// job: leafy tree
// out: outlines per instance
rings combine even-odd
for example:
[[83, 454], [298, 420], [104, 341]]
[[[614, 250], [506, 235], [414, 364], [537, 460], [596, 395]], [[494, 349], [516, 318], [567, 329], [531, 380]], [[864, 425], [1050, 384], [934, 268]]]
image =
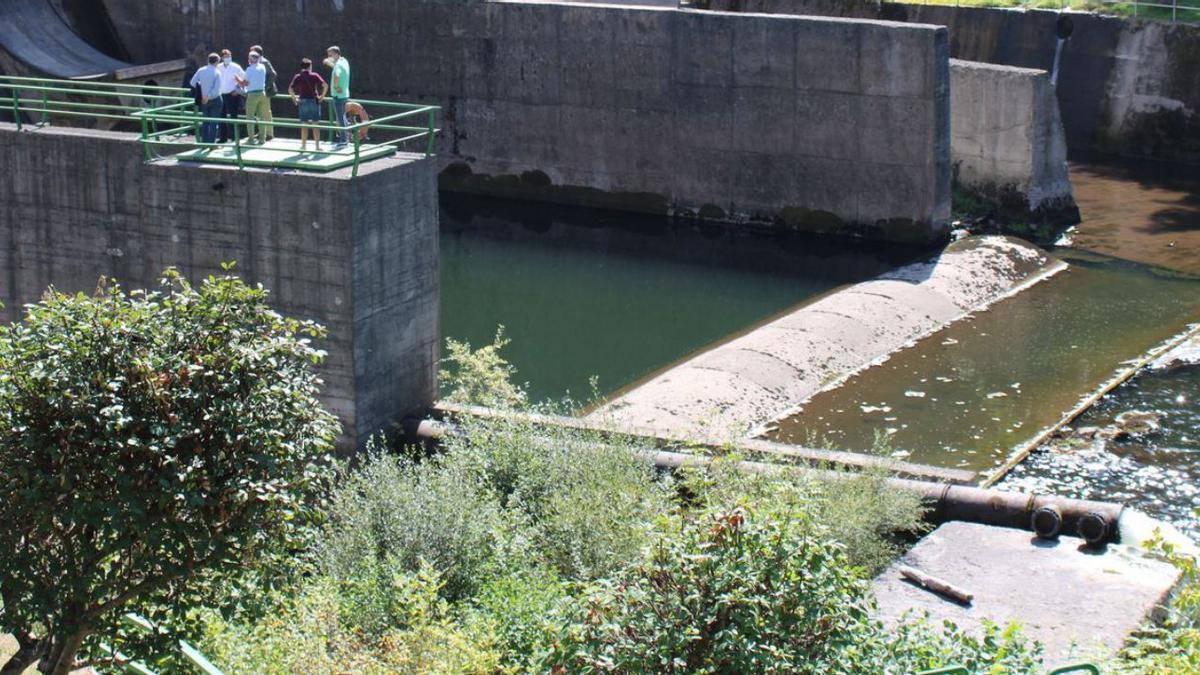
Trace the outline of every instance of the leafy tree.
[[[157, 624], [178, 629], [194, 617], [197, 605], [228, 590], [227, 583], [273, 552], [298, 544], [314, 513], [306, 499], [323, 480], [338, 424], [317, 402], [319, 380], [311, 368], [324, 357], [308, 340], [325, 334], [316, 324], [281, 317], [267, 306], [267, 292], [230, 276], [210, 277], [194, 288], [175, 269], [164, 272], [158, 292], [128, 291], [102, 281], [95, 295], [65, 295], [51, 290], [16, 323], [0, 329], [0, 629], [15, 634], [21, 647], [0, 672], [19, 672], [36, 660], [42, 672], [59, 673], [106, 660], [101, 642], [135, 654], [138, 646], [119, 635], [119, 618], [134, 607]], [[152, 630], [141, 639], [164, 646], [176, 636]]]

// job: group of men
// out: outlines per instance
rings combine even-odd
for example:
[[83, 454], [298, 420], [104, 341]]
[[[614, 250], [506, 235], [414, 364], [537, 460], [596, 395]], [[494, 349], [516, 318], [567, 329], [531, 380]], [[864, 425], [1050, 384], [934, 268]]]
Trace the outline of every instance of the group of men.
[[[273, 121], [270, 102], [277, 92], [277, 73], [259, 45], [250, 48], [245, 69], [233, 60], [230, 50], [209, 54], [207, 65], [196, 71], [190, 83], [205, 120], [201, 126], [200, 139], [202, 143], [226, 143], [233, 139], [235, 122], [217, 122], [218, 118], [236, 120], [243, 111], [248, 121], [247, 143], [262, 144], [274, 138]], [[367, 118], [365, 111], [358, 105], [349, 101], [350, 66], [338, 46], [330, 46], [324, 64], [331, 69], [331, 83], [327, 84], [320, 74], [313, 71], [311, 59], [302, 58], [300, 71], [292, 77], [287, 91], [297, 108], [299, 121], [313, 123], [312, 132], [316, 150], [320, 150], [320, 131], [315, 125], [321, 121], [321, 103], [331, 95], [336, 123], [341, 128], [334, 139], [339, 147], [349, 141], [344, 129], [348, 124], [348, 112], [364, 122]], [[300, 127], [301, 150], [306, 150], [310, 127]], [[366, 138], [364, 127], [360, 132], [360, 138]]]

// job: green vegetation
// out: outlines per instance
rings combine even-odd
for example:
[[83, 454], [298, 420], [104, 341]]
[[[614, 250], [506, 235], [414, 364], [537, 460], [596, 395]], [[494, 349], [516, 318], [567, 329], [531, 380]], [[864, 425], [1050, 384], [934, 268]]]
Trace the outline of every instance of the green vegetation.
[[[952, 664], [992, 673], [1040, 673], [1040, 647], [1024, 641], [1015, 627], [989, 626], [981, 637], [914, 618], [894, 628], [874, 621], [868, 582], [922, 526], [921, 502], [889, 488], [883, 475], [799, 474], [769, 477], [740, 472], [732, 454], [708, 466], [664, 475], [648, 459], [651, 448], [585, 431], [537, 427], [520, 420], [457, 419], [440, 452], [389, 452], [373, 442], [355, 464], [323, 469], [337, 425], [317, 405], [311, 363], [321, 355], [296, 334], [320, 335], [318, 327], [284, 319], [264, 308], [264, 293], [227, 277], [209, 279], [197, 290], [169, 272], [159, 294], [103, 289], [94, 297], [49, 295], [24, 321], [0, 332], [0, 395], [5, 413], [0, 452], [9, 470], [0, 519], [14, 551], [0, 553], [4, 627], [32, 646], [0, 670], [8, 674], [41, 657], [48, 673], [79, 663], [57, 644], [78, 645], [87, 658], [103, 658], [102, 642], [164, 671], [183, 671], [169, 641], [185, 636], [228, 673], [909, 672]], [[449, 348], [455, 401], [504, 403], [537, 413], [558, 410], [531, 406], [500, 354], [503, 336], [476, 352], [464, 345]], [[1120, 664], [1133, 672], [1183, 672], [1198, 663], [1196, 568], [1184, 567], [1191, 581], [1166, 632], [1148, 633]], [[176, 632], [137, 639], [113, 627], [119, 614], [132, 608]]]
[[1196, 559], [1177, 550], [1175, 545], [1159, 540], [1147, 542], [1147, 548], [1173, 562], [1181, 572], [1181, 587], [1176, 593], [1161, 625], [1149, 626], [1135, 638], [1121, 655], [1109, 668], [1113, 673], [1200, 673], [1200, 568]]
[[[359, 466], [343, 469], [328, 499], [325, 524], [303, 579], [239, 616], [210, 620], [202, 648], [232, 672], [352, 671], [373, 672], [555, 672], [762, 669], [855, 672], [868, 668], [916, 669], [960, 661], [1010, 669], [1036, 661], [1038, 651], [1014, 634], [993, 630], [983, 641], [917, 622], [894, 632], [871, 620], [867, 581], [897, 550], [896, 533], [920, 528], [920, 502], [889, 490], [880, 476], [765, 478], [734, 471], [735, 456], [677, 476], [658, 474], [646, 457], [650, 449], [577, 430], [534, 428], [528, 422], [460, 419], [437, 455], [390, 454], [372, 446]], [[464, 402], [499, 399], [478, 381], [501, 383], [501, 400], [524, 401], [519, 388], [511, 388], [500, 339], [482, 350], [450, 349], [452, 366], [476, 379], [455, 378], [451, 397]], [[737, 630], [710, 628], [697, 611], [734, 622]], [[677, 592], [702, 581], [694, 595]], [[836, 530], [820, 524], [833, 518]]]
[[211, 277], [195, 288], [169, 269], [158, 292], [130, 292], [103, 284], [93, 296], [49, 293], [16, 324], [0, 327], [0, 536], [0, 628], [16, 637], [21, 649], [2, 670], [15, 673], [36, 661], [41, 672], [60, 673], [110, 661], [101, 644], [136, 652], [170, 649], [176, 636], [166, 633], [127, 634], [119, 627], [121, 615], [136, 607], [156, 624], [194, 631], [193, 608], [226, 604], [231, 587], [250, 570], [268, 570], [273, 554], [304, 545], [312, 510], [305, 500], [318, 486], [338, 425], [317, 401], [318, 381], [311, 367], [323, 355], [298, 335], [321, 336], [318, 326], [283, 318], [268, 308], [265, 292], [229, 276]]

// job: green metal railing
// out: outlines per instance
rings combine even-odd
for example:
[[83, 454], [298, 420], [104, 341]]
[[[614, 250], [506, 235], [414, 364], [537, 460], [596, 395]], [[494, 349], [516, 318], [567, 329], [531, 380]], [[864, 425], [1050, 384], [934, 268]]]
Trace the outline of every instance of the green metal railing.
[[18, 128], [23, 128], [25, 114], [36, 120], [39, 126], [49, 124], [51, 117], [66, 117], [129, 122], [131, 114], [166, 101], [186, 100], [188, 89], [153, 85], [107, 83], [91, 81], [68, 80], [10, 76], [0, 76], [0, 92], [7, 92], [0, 100], [6, 103]]
[[[432, 155], [435, 136], [441, 130], [436, 127], [436, 116], [441, 106], [412, 104], [377, 100], [354, 99], [358, 104], [375, 111], [393, 111], [368, 121], [342, 126], [332, 121], [333, 101], [327, 99], [331, 121], [304, 122], [292, 117], [277, 117], [266, 123], [275, 128], [308, 129], [325, 134], [329, 140], [336, 134], [344, 134], [350, 139], [347, 145], [353, 145], [352, 175], [357, 176], [362, 160], [363, 144], [358, 132], [363, 129], [400, 133], [397, 137], [370, 143], [373, 148], [392, 146], [398, 148], [403, 144], [419, 140], [424, 142], [423, 152], [426, 157]], [[142, 121], [142, 142], [146, 149], [148, 159], [153, 159], [151, 148], [176, 145], [185, 145], [203, 148], [229, 148], [228, 144], [200, 142], [200, 126], [207, 122], [231, 125], [235, 162], [241, 169], [247, 165], [243, 155], [251, 127], [263, 124], [263, 120], [241, 117], [236, 119], [204, 117], [196, 108], [194, 102], [189, 99], [135, 112], [131, 114]], [[191, 128], [190, 138], [184, 139], [167, 131], [151, 131], [153, 126], [176, 125], [170, 129]], [[310, 155], [342, 155], [339, 149], [317, 150], [305, 150]], [[420, 126], [396, 124], [415, 117], [426, 123]], [[273, 100], [290, 102], [290, 96], [279, 94]]]
[[[48, 125], [53, 117], [79, 118], [129, 123], [140, 126], [140, 139], [147, 162], [162, 157], [159, 149], [171, 147], [234, 149], [234, 164], [243, 170], [248, 164], [244, 157], [251, 126], [262, 124], [263, 120], [241, 117], [236, 119], [204, 117], [186, 88], [8, 76], [0, 76], [0, 105], [11, 112], [18, 129], [23, 129], [27, 115], [38, 126]], [[358, 132], [364, 128], [390, 137], [371, 142], [369, 148], [377, 154], [380, 148], [396, 148], [419, 141], [425, 157], [433, 155], [438, 106], [403, 103], [392, 101], [353, 99], [376, 115], [371, 120], [342, 126], [333, 121], [333, 101], [328, 98], [329, 121], [303, 123], [296, 117], [276, 117], [268, 123], [275, 128], [293, 129], [308, 128], [331, 139], [334, 134], [345, 134], [352, 146], [351, 171], [355, 177], [363, 160], [363, 144]], [[233, 137], [232, 145], [200, 142], [200, 127], [205, 122], [230, 125]], [[345, 155], [344, 149], [305, 150], [309, 156]], [[311, 168], [295, 162], [279, 162], [280, 167]], [[289, 96], [281, 94], [273, 99], [290, 103]]]

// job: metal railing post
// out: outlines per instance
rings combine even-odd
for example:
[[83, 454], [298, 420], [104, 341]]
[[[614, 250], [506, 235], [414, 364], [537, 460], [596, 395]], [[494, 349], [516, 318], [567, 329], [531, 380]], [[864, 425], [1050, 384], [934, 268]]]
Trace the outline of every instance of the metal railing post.
[[334, 133], [332, 126], [336, 124], [335, 105], [332, 97], [327, 97], [329, 104], [328, 111], [329, 109], [329, 121], [331, 125], [327, 137], [327, 143], [331, 144], [333, 143]]
[[22, 130], [22, 126], [21, 112], [19, 102], [19, 96], [18, 91], [15, 87], [10, 89], [11, 101], [14, 117], [14, 121], [18, 131]]
[[42, 125], [49, 125], [49, 108], [48, 91], [49, 87], [48, 83], [42, 82], [38, 82], [42, 87], [42, 102], [43, 104]]
[[235, 152], [236, 162], [239, 170], [244, 170], [244, 166], [240, 144], [240, 130], [239, 132], [240, 120], [235, 119], [232, 123], [234, 138]]
[[359, 136], [356, 132], [353, 139], [354, 147], [354, 158], [352, 168], [352, 177], [357, 177], [360, 163], [360, 140]]
[[149, 124], [147, 118], [143, 115], [140, 116], [142, 132], [142, 143], [144, 156], [144, 160], [148, 162], [152, 159], [149, 141]]
[[425, 155], [426, 159], [432, 155], [434, 143], [435, 113], [435, 109], [430, 109], [428, 113], [427, 141]]

